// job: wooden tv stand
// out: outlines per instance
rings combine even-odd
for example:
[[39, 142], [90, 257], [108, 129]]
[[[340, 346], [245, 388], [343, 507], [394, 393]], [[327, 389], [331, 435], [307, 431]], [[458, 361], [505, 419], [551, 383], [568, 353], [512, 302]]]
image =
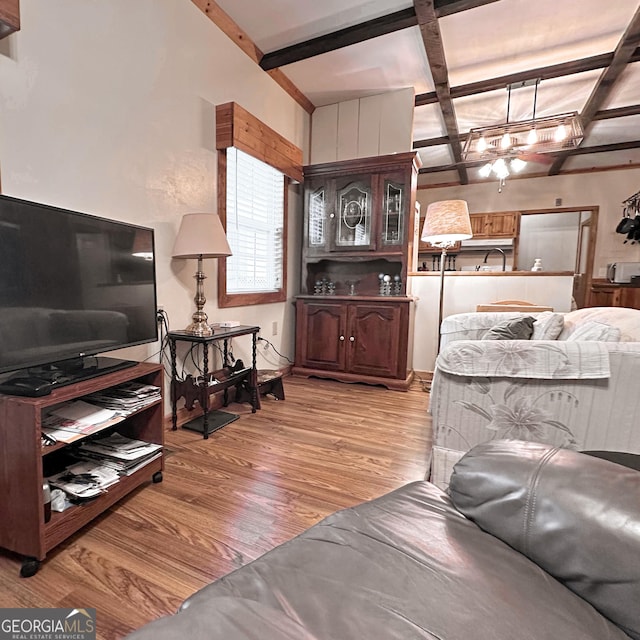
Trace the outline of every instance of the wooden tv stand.
[[[0, 395], [0, 523], [0, 546], [24, 556], [21, 571], [23, 578], [34, 575], [47, 552], [65, 540], [133, 490], [149, 480], [161, 482], [164, 463], [163, 457], [154, 460], [129, 476], [124, 476], [104, 493], [80, 505], [73, 506], [62, 512], [53, 512], [49, 521], [45, 523], [43, 496], [43, 466], [46, 457], [64, 455], [64, 449], [73, 445], [61, 442], [44, 447], [41, 441], [41, 419], [44, 411], [60, 403], [81, 398], [91, 393], [113, 387], [128, 381], [137, 381], [163, 388], [163, 370], [160, 364], [140, 363], [132, 367], [56, 389], [49, 395], [38, 398]], [[163, 420], [163, 403], [161, 398], [99, 432], [101, 438], [116, 430], [125, 436], [159, 444], [164, 443]]]

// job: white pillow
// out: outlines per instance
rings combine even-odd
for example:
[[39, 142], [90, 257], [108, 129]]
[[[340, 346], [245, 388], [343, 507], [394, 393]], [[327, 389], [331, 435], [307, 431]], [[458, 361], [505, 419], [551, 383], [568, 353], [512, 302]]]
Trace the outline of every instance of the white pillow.
[[564, 314], [556, 313], [550, 311], [546, 311], [539, 314], [536, 318], [533, 328], [532, 340], [556, 340], [564, 328]]
[[568, 336], [567, 341], [589, 341], [612, 342], [620, 342], [621, 334], [620, 328], [594, 321], [590, 321], [581, 324]]

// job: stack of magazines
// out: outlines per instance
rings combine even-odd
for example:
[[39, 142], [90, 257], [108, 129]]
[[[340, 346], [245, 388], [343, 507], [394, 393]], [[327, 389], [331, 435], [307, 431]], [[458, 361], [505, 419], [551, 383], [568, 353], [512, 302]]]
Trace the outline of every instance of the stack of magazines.
[[128, 438], [117, 433], [114, 433], [107, 437], [84, 442], [74, 451], [74, 455], [84, 460], [93, 462], [111, 469], [118, 475], [130, 475], [162, 455], [162, 445]]
[[113, 410], [120, 415], [127, 415], [161, 399], [161, 390], [159, 387], [134, 381], [130, 381], [89, 395], [87, 398], [90, 402], [103, 408]]
[[61, 472], [49, 477], [48, 481], [51, 486], [64, 491], [71, 500], [80, 500], [92, 498], [102, 493], [109, 487], [119, 482], [119, 474], [115, 470], [96, 461], [83, 461], [71, 465]]

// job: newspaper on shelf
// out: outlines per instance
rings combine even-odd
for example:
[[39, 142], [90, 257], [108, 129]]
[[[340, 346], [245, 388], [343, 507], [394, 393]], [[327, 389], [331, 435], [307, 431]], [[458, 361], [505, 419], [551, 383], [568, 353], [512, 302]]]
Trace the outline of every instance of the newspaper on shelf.
[[130, 381], [109, 389], [91, 394], [80, 400], [67, 402], [55, 407], [43, 416], [41, 426], [45, 439], [45, 444], [54, 444], [58, 442], [70, 443], [114, 425], [127, 416], [161, 399], [161, 391], [160, 387], [134, 381]]
[[129, 475], [162, 455], [162, 444], [150, 443], [125, 437], [117, 433], [113, 433], [109, 437], [84, 442], [75, 450], [74, 454], [82, 459], [93, 460], [114, 469], [121, 475]]
[[83, 428], [90, 428], [104, 423], [113, 418], [117, 413], [113, 410], [98, 406], [82, 400], [74, 400], [58, 405], [50, 410], [46, 417], [59, 425], [73, 427], [79, 430]]
[[64, 403], [52, 408], [49, 412], [42, 415], [41, 429], [51, 444], [58, 441], [68, 443], [78, 440], [86, 436], [100, 431], [121, 421], [122, 417], [114, 411], [93, 405], [82, 400]]
[[119, 482], [120, 477], [116, 470], [94, 461], [82, 461], [69, 466], [63, 471], [51, 476], [47, 480], [51, 486], [63, 490], [70, 498], [83, 499], [91, 498], [101, 494], [109, 487]]
[[87, 398], [91, 402], [104, 408], [114, 410], [123, 416], [140, 409], [161, 399], [161, 388], [156, 386], [133, 381], [129, 381], [117, 386], [90, 394]]

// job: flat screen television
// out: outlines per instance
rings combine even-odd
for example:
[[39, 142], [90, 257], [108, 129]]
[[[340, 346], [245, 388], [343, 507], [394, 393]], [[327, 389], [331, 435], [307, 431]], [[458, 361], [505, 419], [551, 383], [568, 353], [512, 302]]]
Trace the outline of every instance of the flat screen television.
[[96, 356], [101, 353], [158, 340], [153, 229], [6, 196], [0, 196], [0, 379], [8, 372], [42, 378], [62, 385], [136, 363], [131, 361]]

